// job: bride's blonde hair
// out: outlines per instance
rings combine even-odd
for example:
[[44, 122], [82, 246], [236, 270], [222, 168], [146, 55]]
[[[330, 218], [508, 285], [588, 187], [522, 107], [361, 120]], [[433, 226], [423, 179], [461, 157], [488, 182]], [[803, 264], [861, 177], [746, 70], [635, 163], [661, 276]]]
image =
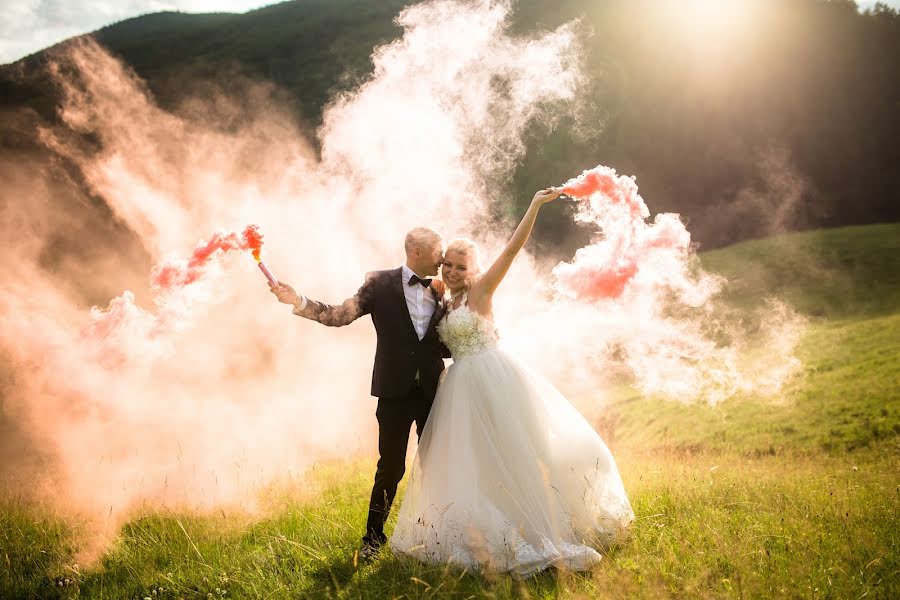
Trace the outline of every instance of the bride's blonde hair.
[[473, 241], [467, 238], [458, 238], [451, 241], [447, 246], [445, 253], [454, 252], [465, 255], [469, 260], [470, 267], [468, 275], [466, 279], [467, 286], [470, 285], [480, 276], [482, 269], [480, 262], [480, 255], [478, 247]]

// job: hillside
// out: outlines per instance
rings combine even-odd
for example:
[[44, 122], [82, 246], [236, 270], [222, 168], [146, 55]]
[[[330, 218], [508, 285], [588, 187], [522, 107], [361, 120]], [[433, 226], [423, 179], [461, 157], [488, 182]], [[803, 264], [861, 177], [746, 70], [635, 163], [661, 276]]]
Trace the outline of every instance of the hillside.
[[[407, 2], [392, 0], [373, 2], [366, 0], [308, 0], [303, 2], [286, 2], [240, 15], [227, 13], [195, 14], [164, 12], [135, 17], [103, 28], [93, 34], [97, 40], [132, 67], [145, 80], [162, 106], [170, 106], [182, 97], [185, 80], [219, 79], [235, 70], [270, 81], [290, 91], [298, 104], [298, 117], [317, 122], [324, 104], [337, 90], [350, 86], [371, 71], [370, 54], [374, 47], [397, 37], [400, 32], [392, 20]], [[55, 91], [44, 69], [49, 54], [41, 52], [0, 69], [0, 108], [34, 107], [46, 118], [53, 118]]]
[[700, 255], [704, 266], [729, 278], [725, 296], [730, 304], [746, 309], [761, 306], [766, 297], [782, 298], [810, 319], [798, 352], [804, 371], [789, 384], [783, 395], [764, 401], [738, 397], [715, 407], [682, 406], [621, 389], [608, 418], [615, 423], [617, 437], [636, 447], [735, 453], [750, 456], [786, 453], [790, 455], [826, 453], [837, 455], [867, 448], [900, 449], [900, 269], [900, 223], [815, 231], [750, 241]]

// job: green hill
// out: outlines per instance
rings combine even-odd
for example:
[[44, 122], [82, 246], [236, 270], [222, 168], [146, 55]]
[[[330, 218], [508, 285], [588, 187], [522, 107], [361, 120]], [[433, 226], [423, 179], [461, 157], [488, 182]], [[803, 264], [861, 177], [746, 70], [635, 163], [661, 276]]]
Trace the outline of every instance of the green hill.
[[900, 311], [900, 226], [893, 224], [819, 230], [798, 234], [786, 234], [764, 239], [748, 241], [723, 249], [702, 253], [702, 262], [705, 267], [723, 275], [731, 282], [725, 293], [730, 302], [745, 305], [759, 304], [766, 295], [778, 295], [800, 311], [812, 317], [857, 318], [894, 314]]
[[186, 71], [191, 78], [216, 78], [226, 69], [235, 66], [252, 75], [266, 79], [288, 90], [297, 101], [302, 118], [317, 123], [323, 107], [333, 95], [358, 83], [371, 72], [370, 56], [373, 48], [398, 37], [401, 31], [392, 21], [409, 0], [306, 0], [302, 2], [287, 2], [252, 11], [244, 15], [227, 14], [193, 15], [178, 13], [160, 13], [128, 20], [100, 30], [96, 37], [103, 44], [112, 49], [149, 81], [164, 103], [178, 98], [179, 80]]
[[[297, 101], [299, 118], [318, 123], [324, 105], [332, 95], [355, 84], [371, 71], [370, 56], [373, 48], [397, 37], [400, 32], [392, 20], [408, 2], [396, 0], [307, 0], [302, 2], [286, 2], [242, 14], [223, 13], [203, 14], [164, 12], [135, 17], [103, 28], [92, 34], [99, 42], [133, 68], [144, 79], [163, 107], [170, 107], [182, 98], [186, 82], [205, 79], [218, 80], [229, 77], [236, 70], [250, 76], [268, 80], [286, 89]], [[52, 118], [56, 102], [55, 92], [44, 69], [49, 54], [43, 51], [0, 69], [0, 107], [14, 108], [28, 106], [38, 109], [45, 118]]]
[[810, 319], [798, 353], [804, 370], [779, 397], [771, 399], [735, 398], [713, 408], [680, 405], [622, 390], [620, 398], [613, 404], [610, 419], [616, 420], [616, 435], [634, 445], [755, 455], [783, 453], [840, 453], [887, 443], [895, 451], [900, 433], [900, 223], [815, 231], [750, 241], [700, 255], [704, 267], [727, 276], [729, 283], [724, 295], [728, 302], [746, 311], [760, 307], [768, 296], [783, 299]]

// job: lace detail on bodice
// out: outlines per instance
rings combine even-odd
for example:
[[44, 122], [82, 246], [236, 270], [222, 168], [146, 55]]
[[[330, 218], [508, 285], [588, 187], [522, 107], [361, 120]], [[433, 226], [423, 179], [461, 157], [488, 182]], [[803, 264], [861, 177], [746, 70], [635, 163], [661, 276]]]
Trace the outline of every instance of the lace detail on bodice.
[[499, 336], [495, 326], [490, 320], [470, 309], [466, 304], [467, 298], [465, 295], [459, 308], [448, 311], [436, 328], [441, 340], [450, 351], [453, 359], [457, 361], [465, 357], [474, 355], [496, 347], [499, 340]]

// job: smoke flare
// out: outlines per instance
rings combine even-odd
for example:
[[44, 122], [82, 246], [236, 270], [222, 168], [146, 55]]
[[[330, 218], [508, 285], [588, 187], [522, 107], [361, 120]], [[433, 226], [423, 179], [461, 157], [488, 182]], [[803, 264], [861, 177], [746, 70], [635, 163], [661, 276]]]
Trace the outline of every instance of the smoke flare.
[[153, 286], [163, 292], [174, 288], [189, 285], [202, 277], [206, 271], [206, 266], [212, 256], [219, 252], [227, 252], [235, 250], [250, 250], [257, 263], [260, 259], [262, 243], [262, 237], [256, 225], [249, 225], [240, 235], [235, 232], [218, 232], [213, 235], [208, 242], [201, 242], [195, 249], [187, 261], [172, 260], [155, 267], [151, 276], [151, 281]]
[[201, 280], [207, 272], [213, 259], [235, 250], [250, 250], [257, 261], [262, 248], [262, 237], [256, 225], [248, 225], [241, 234], [234, 232], [216, 232], [208, 241], [199, 243], [187, 260], [171, 259], [153, 268], [151, 275], [152, 300], [157, 312], [145, 311], [135, 303], [134, 293], [127, 290], [121, 295], [111, 300], [106, 308], [91, 307], [90, 322], [82, 332], [83, 342], [94, 350], [94, 355], [100, 364], [107, 368], [119, 368], [132, 359], [147, 361], [171, 349], [171, 341], [163, 337], [182, 329], [191, 321], [190, 304], [187, 288]]

